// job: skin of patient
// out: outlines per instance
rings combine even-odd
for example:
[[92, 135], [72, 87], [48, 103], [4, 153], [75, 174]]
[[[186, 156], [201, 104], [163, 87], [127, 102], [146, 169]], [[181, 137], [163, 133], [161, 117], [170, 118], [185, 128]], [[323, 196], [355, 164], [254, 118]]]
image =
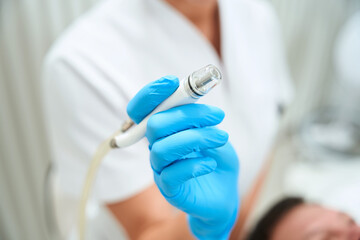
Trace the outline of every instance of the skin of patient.
[[301, 204], [290, 211], [283, 217], [275, 227], [271, 235], [271, 240], [360, 240], [360, 228], [351, 217], [339, 211], [331, 210], [315, 204]]

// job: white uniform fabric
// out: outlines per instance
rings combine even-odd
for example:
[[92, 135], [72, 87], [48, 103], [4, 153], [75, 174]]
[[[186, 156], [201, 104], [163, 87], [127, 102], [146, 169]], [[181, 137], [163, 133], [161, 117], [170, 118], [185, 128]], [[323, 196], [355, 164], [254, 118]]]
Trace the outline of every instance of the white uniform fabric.
[[[291, 97], [291, 87], [282, 49], [278, 24], [273, 10], [265, 1], [245, 0], [234, 1], [230, 0], [219, 0], [221, 24], [221, 45], [222, 59], [220, 60], [212, 46], [190, 22], [165, 2], [160, 0], [109, 0], [101, 2], [98, 6], [75, 22], [55, 45], [47, 58], [45, 66], [45, 97], [47, 118], [54, 161], [56, 166], [61, 188], [66, 195], [79, 196], [88, 164], [98, 145], [119, 128], [127, 116], [126, 107], [129, 100], [147, 83], [168, 74], [176, 75], [181, 79], [201, 67], [211, 63], [220, 67], [224, 75], [224, 82], [199, 102], [218, 106], [225, 111], [226, 117], [220, 127], [228, 132], [241, 161], [240, 190], [242, 194], [246, 193], [260, 169], [270, 147], [277, 128], [278, 116], [278, 105], [286, 103]], [[153, 179], [149, 161], [147, 141], [145, 139], [126, 149], [112, 151], [103, 162], [94, 189], [94, 198], [101, 202], [111, 202], [120, 201], [138, 193], [153, 183]]]

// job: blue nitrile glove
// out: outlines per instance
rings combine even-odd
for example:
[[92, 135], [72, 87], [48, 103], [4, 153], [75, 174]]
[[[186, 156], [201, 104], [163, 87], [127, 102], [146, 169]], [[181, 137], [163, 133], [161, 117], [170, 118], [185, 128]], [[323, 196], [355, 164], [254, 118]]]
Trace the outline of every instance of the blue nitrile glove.
[[[187, 213], [191, 231], [198, 239], [227, 239], [231, 229], [236, 219], [239, 201], [237, 181], [239, 169], [237, 155], [229, 142], [227, 133], [214, 127], [224, 119], [224, 112], [218, 108], [201, 104], [189, 104], [170, 109], [153, 115], [149, 120], [146, 135], [150, 144], [150, 155], [151, 165], [154, 171], [154, 178], [157, 185], [163, 195], [169, 203]], [[144, 87], [130, 102], [128, 106], [128, 114], [135, 122], [139, 122], [159, 104], [174, 92], [178, 86], [178, 78], [167, 76]]]

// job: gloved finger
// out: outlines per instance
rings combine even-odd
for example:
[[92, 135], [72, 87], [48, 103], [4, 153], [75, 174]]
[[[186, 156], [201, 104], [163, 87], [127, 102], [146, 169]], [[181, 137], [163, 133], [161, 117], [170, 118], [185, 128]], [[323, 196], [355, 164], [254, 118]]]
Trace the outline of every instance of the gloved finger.
[[222, 146], [227, 142], [228, 138], [228, 134], [224, 131], [220, 130], [215, 127], [206, 127], [204, 128], [196, 128], [190, 129], [176, 133], [165, 138], [159, 140], [154, 143], [150, 152], [150, 159], [153, 170], [159, 173], [163, 170], [163, 168], [169, 165], [175, 161], [183, 158], [187, 155], [194, 152], [198, 152], [202, 150], [208, 149], [215, 148]]
[[167, 197], [173, 197], [176, 195], [178, 195], [181, 190], [181, 185], [190, 179], [205, 175], [210, 173], [214, 171], [217, 167], [217, 163], [214, 159], [207, 157], [202, 158], [196, 158], [186, 159], [179, 161], [177, 161], [163, 169], [160, 175], [160, 182], [159, 182], [162, 193]]
[[160, 138], [165, 137], [177, 132], [188, 129], [193, 128], [199, 128], [209, 126], [213, 126], [219, 124], [223, 119], [225, 114], [222, 110], [216, 107], [208, 105], [200, 104], [188, 104], [181, 106], [175, 107], [165, 111], [155, 114], [149, 118], [147, 125], [147, 130], [146, 135], [151, 145], [155, 141]]
[[235, 149], [232, 146], [230, 142], [227, 142], [226, 144], [218, 148], [208, 149], [203, 150], [202, 153], [204, 155], [212, 158], [217, 159], [217, 163], [219, 168], [226, 170], [230, 170], [234, 172], [236, 169], [238, 172], [239, 166], [239, 162], [238, 158], [233, 156], [237, 156]]
[[127, 108], [127, 112], [130, 118], [136, 123], [140, 122], [163, 101], [168, 98], [171, 94], [175, 92], [179, 85], [179, 79], [174, 76], [166, 76], [148, 84], [139, 91], [131, 100], [128, 104]]

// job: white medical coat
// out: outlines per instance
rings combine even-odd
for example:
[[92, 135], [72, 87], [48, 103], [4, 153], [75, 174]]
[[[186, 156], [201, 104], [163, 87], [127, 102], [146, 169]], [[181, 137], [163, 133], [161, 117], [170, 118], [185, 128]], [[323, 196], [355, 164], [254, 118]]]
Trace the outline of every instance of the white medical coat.
[[[92, 156], [100, 143], [118, 129], [127, 116], [126, 107], [129, 100], [146, 84], [165, 75], [171, 74], [183, 78], [195, 70], [210, 63], [220, 67], [225, 78], [222, 84], [200, 100], [200, 102], [217, 106], [224, 110], [226, 115], [220, 127], [228, 132], [241, 162], [239, 185], [241, 194], [246, 193], [257, 175], [266, 157], [276, 132], [279, 115], [278, 110], [279, 105], [287, 103], [291, 95], [291, 89], [280, 38], [279, 27], [273, 10], [266, 1], [246, 0], [219, 0], [221, 31], [221, 60], [209, 41], [187, 19], [165, 2], [160, 0], [106, 0], [76, 21], [55, 44], [47, 58], [45, 66], [45, 92], [46, 112], [51, 148], [62, 192], [75, 198], [79, 196], [87, 167]], [[126, 199], [142, 191], [154, 182], [149, 162], [149, 153], [146, 138], [131, 147], [110, 152], [101, 166], [93, 192], [94, 199], [100, 202], [114, 202]]]

